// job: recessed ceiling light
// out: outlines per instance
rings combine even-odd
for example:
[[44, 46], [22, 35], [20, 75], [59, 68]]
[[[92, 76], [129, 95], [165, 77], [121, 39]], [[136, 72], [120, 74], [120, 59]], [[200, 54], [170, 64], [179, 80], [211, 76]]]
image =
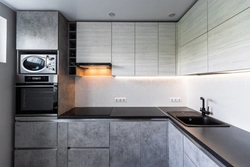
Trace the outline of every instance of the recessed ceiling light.
[[110, 18], [111, 17], [114, 17], [115, 15], [115, 13], [109, 13]]
[[169, 17], [174, 17], [175, 15], [175, 13], [171, 13], [170, 15], [169, 13]]

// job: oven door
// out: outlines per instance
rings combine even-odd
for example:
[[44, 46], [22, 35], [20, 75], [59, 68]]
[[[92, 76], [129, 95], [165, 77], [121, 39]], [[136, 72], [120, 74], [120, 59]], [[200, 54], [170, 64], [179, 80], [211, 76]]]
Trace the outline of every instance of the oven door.
[[39, 85], [34, 84], [30, 85], [16, 85], [16, 114], [19, 115], [24, 115], [22, 114], [29, 115], [36, 115], [53, 114], [57, 114], [57, 110], [58, 102], [57, 98], [58, 94], [57, 88], [57, 84], [49, 84]]

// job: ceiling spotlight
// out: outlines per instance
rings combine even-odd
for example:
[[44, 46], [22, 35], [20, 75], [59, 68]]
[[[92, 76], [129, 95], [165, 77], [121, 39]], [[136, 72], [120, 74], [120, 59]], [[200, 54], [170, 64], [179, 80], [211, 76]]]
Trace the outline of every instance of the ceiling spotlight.
[[109, 13], [110, 18], [111, 17], [114, 17], [115, 15], [115, 13]]
[[175, 13], [171, 13], [170, 15], [169, 13], [169, 17], [174, 17], [175, 15]]

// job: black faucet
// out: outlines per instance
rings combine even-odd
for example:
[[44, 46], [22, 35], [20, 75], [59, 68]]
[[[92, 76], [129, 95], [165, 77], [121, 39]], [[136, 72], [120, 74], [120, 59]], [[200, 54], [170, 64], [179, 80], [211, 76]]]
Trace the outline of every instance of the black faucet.
[[200, 100], [202, 100], [202, 107], [200, 109], [201, 113], [202, 111], [202, 116], [205, 116], [210, 114], [212, 112], [209, 112], [209, 108], [208, 106], [206, 111], [205, 106], [205, 99], [202, 97], [200, 97]]

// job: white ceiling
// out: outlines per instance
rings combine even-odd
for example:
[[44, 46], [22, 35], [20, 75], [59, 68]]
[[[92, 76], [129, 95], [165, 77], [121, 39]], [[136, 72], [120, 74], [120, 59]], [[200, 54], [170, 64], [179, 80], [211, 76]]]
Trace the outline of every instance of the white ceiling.
[[[15, 10], [57, 10], [61, 12], [69, 21], [178, 21], [186, 12], [197, 0], [0, 0], [1, 2]], [[110, 17], [108, 14], [112, 12], [115, 13], [115, 17]], [[172, 18], [167, 15], [174, 13], [177, 14]]]

